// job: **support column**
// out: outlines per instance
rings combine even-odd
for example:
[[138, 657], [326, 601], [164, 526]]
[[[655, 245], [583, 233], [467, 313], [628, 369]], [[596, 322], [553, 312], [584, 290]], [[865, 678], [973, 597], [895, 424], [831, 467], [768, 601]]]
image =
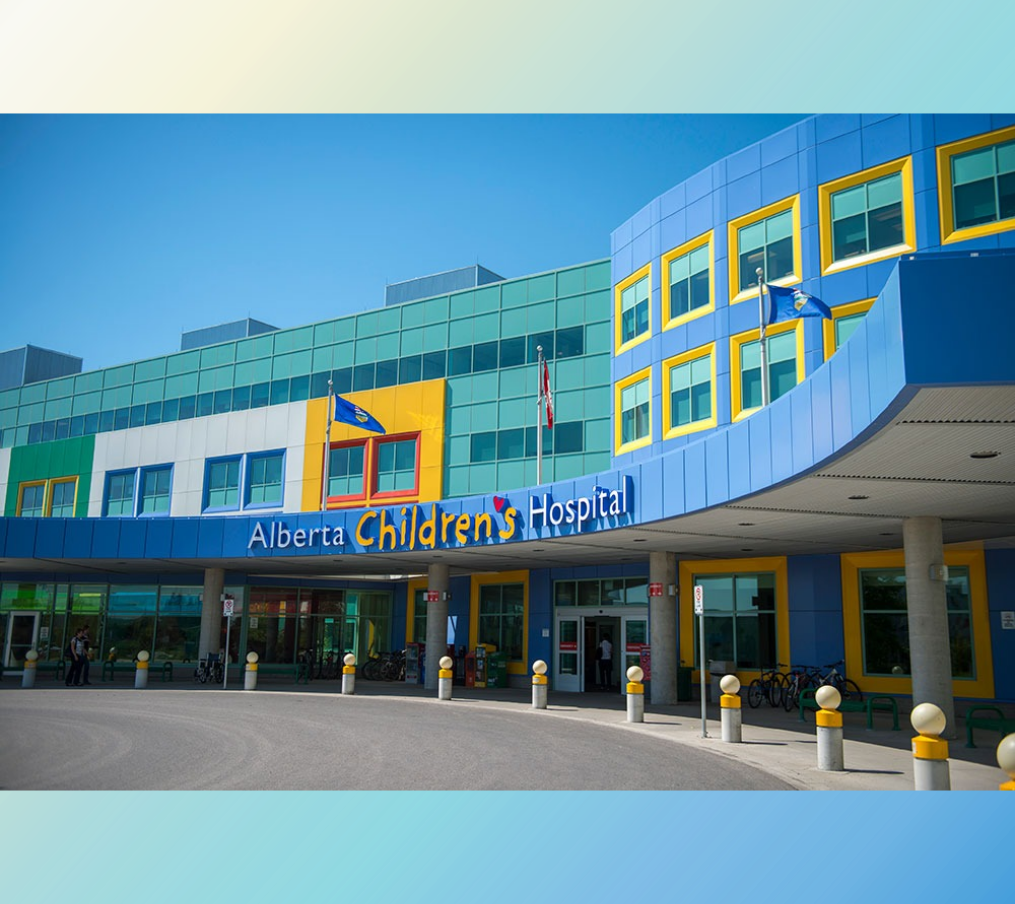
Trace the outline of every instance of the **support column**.
[[445, 655], [447, 644], [447, 625], [449, 605], [447, 595], [450, 589], [449, 566], [441, 564], [430, 564], [428, 571], [427, 590], [438, 594], [438, 601], [427, 602], [426, 631], [426, 649], [425, 688], [434, 690], [438, 688], [440, 659]]
[[204, 580], [198, 658], [203, 659], [210, 653], [218, 653], [221, 645], [222, 605], [221, 599], [224, 588], [224, 568], [207, 568], [204, 574]]
[[946, 719], [945, 737], [955, 738], [956, 733], [945, 581], [931, 574], [942, 568], [944, 563], [941, 519], [936, 517], [911, 517], [903, 520], [906, 589], [913, 697], [914, 708], [921, 703], [932, 703], [941, 709]]
[[676, 681], [678, 660], [677, 651], [677, 608], [675, 595], [671, 593], [671, 588], [676, 586], [676, 561], [674, 553], [662, 552], [649, 552], [649, 582], [663, 584], [663, 597], [649, 597], [649, 611], [651, 666], [650, 684], [652, 704], [671, 705], [677, 703]]

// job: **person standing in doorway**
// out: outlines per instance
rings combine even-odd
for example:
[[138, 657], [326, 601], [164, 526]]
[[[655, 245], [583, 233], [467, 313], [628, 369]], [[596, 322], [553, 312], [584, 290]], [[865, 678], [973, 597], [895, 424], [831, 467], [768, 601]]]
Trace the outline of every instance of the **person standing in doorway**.
[[70, 664], [65, 683], [68, 687], [81, 685], [81, 677], [84, 660], [84, 643], [82, 637], [83, 630], [79, 628], [75, 633], [68, 646], [67, 653]]
[[612, 687], [612, 645], [609, 633], [605, 634], [599, 646], [600, 655], [599, 660], [601, 689], [609, 691]]

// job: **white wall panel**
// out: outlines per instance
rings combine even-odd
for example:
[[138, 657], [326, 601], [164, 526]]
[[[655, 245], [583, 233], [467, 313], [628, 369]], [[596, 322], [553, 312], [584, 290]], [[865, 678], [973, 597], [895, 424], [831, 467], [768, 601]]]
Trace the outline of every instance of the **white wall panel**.
[[[7, 489], [9, 481], [9, 474], [11, 453], [11, 449], [0, 449], [0, 506], [5, 505]], [[13, 515], [13, 511], [9, 513]]]
[[265, 437], [265, 428], [268, 408], [259, 408], [247, 412], [248, 416], [246, 424], [246, 432], [245, 445], [248, 450], [264, 449]]

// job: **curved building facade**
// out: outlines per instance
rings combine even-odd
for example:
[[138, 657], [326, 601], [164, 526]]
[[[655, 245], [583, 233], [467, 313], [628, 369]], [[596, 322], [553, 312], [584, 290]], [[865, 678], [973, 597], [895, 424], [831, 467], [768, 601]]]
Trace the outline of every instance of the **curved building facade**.
[[[813, 117], [719, 162], [658, 197], [613, 232], [610, 259], [441, 293], [403, 300], [369, 312], [23, 386], [0, 393], [0, 612], [5, 667], [15, 670], [30, 646], [55, 662], [74, 628], [88, 622], [101, 658], [151, 650], [156, 661], [188, 662], [225, 645], [220, 597], [237, 600], [230, 659], [255, 649], [265, 663], [325, 662], [350, 649], [362, 658], [424, 640], [429, 650], [487, 645], [506, 657], [509, 680], [524, 683], [533, 659], [547, 660], [554, 688], [578, 692], [599, 686], [594, 650], [608, 636], [616, 650], [612, 684], [619, 689], [628, 663], [649, 665], [652, 700], [676, 702], [680, 669], [700, 667], [694, 587], [704, 596], [705, 659], [745, 680], [778, 663], [836, 663], [865, 690], [935, 701], [951, 715], [954, 697], [1015, 700], [1015, 369], [1007, 342], [1015, 329], [1015, 116], [902, 116]], [[762, 343], [758, 269], [767, 285], [801, 290]], [[329, 420], [328, 381], [336, 392], [379, 420], [385, 434]], [[553, 394], [554, 427], [536, 428], [541, 348]], [[823, 301], [832, 317], [801, 316], [808, 295]]]

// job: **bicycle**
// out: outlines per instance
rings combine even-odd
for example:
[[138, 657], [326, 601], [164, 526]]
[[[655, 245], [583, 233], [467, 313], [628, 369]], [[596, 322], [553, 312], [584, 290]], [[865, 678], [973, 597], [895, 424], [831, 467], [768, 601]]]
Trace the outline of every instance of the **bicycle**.
[[777, 707], [782, 704], [787, 678], [778, 669], [785, 666], [781, 663], [776, 663], [775, 667], [761, 671], [759, 678], [754, 679], [749, 683], [747, 697], [750, 708], [757, 708], [766, 699], [770, 706]]
[[823, 667], [825, 669], [830, 669], [830, 671], [822, 675], [818, 686], [829, 685], [835, 687], [839, 692], [843, 700], [855, 700], [859, 702], [863, 702], [863, 693], [856, 683], [837, 670], [837, 666], [844, 666], [844, 659], [840, 661]]
[[202, 684], [210, 682], [219, 683], [223, 682], [223, 666], [219, 654], [208, 654], [205, 659], [200, 660], [199, 665], [194, 672], [194, 680]]

